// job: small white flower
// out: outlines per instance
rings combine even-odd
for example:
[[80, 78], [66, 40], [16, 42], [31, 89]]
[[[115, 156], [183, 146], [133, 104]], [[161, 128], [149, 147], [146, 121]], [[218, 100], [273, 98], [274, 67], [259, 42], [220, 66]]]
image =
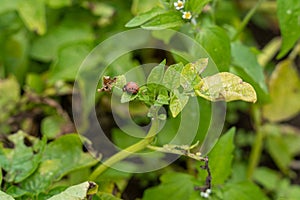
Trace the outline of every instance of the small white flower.
[[211, 194], [212, 190], [211, 192], [211, 189], [207, 189], [206, 192], [207, 194]]
[[201, 197], [208, 198], [209, 196], [209, 194], [205, 192], [202, 192], [200, 193]]
[[187, 11], [183, 12], [182, 18], [185, 19], [191, 19], [192, 17], [192, 15], [190, 11]]
[[174, 2], [174, 7], [175, 5], [176, 10], [180, 10], [180, 9], [184, 8], [184, 1], [179, 0], [176, 2]]

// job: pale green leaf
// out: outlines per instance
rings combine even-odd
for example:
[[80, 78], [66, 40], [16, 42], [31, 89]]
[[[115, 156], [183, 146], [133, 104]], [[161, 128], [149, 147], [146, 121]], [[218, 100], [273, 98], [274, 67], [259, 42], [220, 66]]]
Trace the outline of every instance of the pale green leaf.
[[239, 77], [231, 73], [226, 72], [222, 72], [212, 76], [206, 77], [202, 79], [202, 84], [197, 85], [195, 89], [195, 93], [200, 96], [208, 100], [213, 101], [223, 100], [227, 102], [237, 100], [241, 100], [249, 102], [256, 102], [257, 99], [255, 90], [250, 84], [245, 82]]
[[300, 17], [299, 19], [300, 13], [300, 1], [298, 0], [277, 0], [277, 15], [279, 20], [279, 24], [281, 32], [282, 38], [282, 45], [281, 50], [278, 56], [280, 58], [284, 56], [289, 51], [300, 38]]
[[0, 13], [0, 14], [14, 10], [16, 10], [18, 5], [19, 0], [1, 0]]
[[254, 180], [264, 187], [265, 188], [269, 190], [273, 190], [274, 191], [278, 187], [278, 183], [279, 183], [281, 178], [279, 173], [276, 171], [270, 169], [266, 167], [260, 167], [255, 170], [253, 176]]
[[134, 95], [127, 92], [123, 92], [121, 98], [121, 103], [125, 103], [133, 100], [138, 96], [136, 95]]
[[49, 200], [85, 200], [87, 196], [89, 193], [90, 188], [93, 188], [97, 186], [95, 183], [86, 181], [88, 182], [86, 182], [76, 185], [72, 186], [68, 188], [64, 191], [48, 199]]
[[163, 79], [165, 67], [166, 60], [163, 61], [158, 65], [152, 69], [147, 79], [147, 83], [149, 84], [150, 83], [161, 84]]
[[193, 87], [201, 82], [201, 79], [198, 73], [198, 69], [200, 69], [200, 66], [199, 68], [195, 67], [198, 66], [192, 63], [187, 63], [183, 68], [181, 72], [180, 83], [183, 88], [185, 91], [189, 91], [193, 89]]
[[57, 9], [57, 8], [61, 8], [63, 7], [72, 5], [72, 0], [45, 0], [45, 2], [49, 7]]
[[[37, 169], [40, 162], [43, 151], [44, 146], [46, 141], [44, 140], [38, 140], [35, 138], [30, 137], [20, 130], [18, 133], [10, 135], [7, 139], [14, 144], [14, 149], [8, 149], [0, 148], [0, 165], [6, 172], [5, 177], [6, 181], [18, 183], [29, 177], [33, 172]], [[26, 146], [25, 143], [26, 141], [30, 142], [33, 146]], [[39, 148], [36, 146], [39, 145]]]
[[27, 0], [25, 1], [20, 1], [18, 7], [18, 11], [20, 16], [29, 30], [34, 31], [41, 35], [45, 34], [46, 32], [46, 15], [44, 1], [38, 0]]
[[275, 134], [270, 134], [266, 139], [266, 144], [267, 150], [271, 156], [278, 167], [282, 172], [287, 174], [289, 169], [289, 166], [292, 160], [292, 156], [290, 152], [289, 151], [288, 144], [283, 140], [281, 135], [279, 134], [277, 134], [273, 133]]
[[287, 120], [298, 114], [300, 111], [300, 79], [294, 65], [292, 61], [286, 60], [278, 64], [276, 68], [273, 72], [270, 78], [269, 83], [269, 88], [270, 92], [271, 102], [263, 107], [263, 113], [264, 117], [270, 121], [275, 122]]
[[164, 11], [166, 10], [159, 7], [154, 7], [156, 8], [152, 8], [151, 10], [144, 13], [142, 13], [138, 15], [129, 21], [125, 26], [128, 27], [132, 27], [139, 26], [145, 23], [155, 17], [167, 11]]
[[177, 63], [179, 64], [175, 64], [168, 67], [165, 73], [163, 80], [163, 85], [167, 88], [171, 90], [175, 89], [179, 87], [180, 87], [180, 83], [181, 71], [183, 67], [183, 64], [181, 63]]
[[189, 99], [189, 96], [183, 95], [185, 94], [180, 94], [180, 93], [175, 91], [175, 93], [171, 98], [170, 102], [170, 106], [169, 107], [173, 117], [176, 117], [183, 109], [187, 103]]
[[15, 199], [11, 196], [5, 193], [0, 190], [0, 199], [3, 200], [13, 200]]
[[41, 125], [41, 131], [43, 135], [50, 139], [53, 139], [61, 133], [61, 130], [63, 126], [66, 122], [64, 118], [62, 116], [56, 115], [51, 115], [53, 116], [49, 116], [43, 119]]

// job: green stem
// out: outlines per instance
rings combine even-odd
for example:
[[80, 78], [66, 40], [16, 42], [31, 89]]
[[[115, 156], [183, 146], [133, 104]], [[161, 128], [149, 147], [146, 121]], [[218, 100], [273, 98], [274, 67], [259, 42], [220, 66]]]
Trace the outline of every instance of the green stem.
[[250, 20], [257, 10], [264, 0], [259, 0], [256, 4], [247, 14], [243, 20], [241, 24], [237, 30], [235, 34], [232, 39], [232, 41], [235, 41], [238, 37], [240, 34], [244, 29]]
[[247, 177], [250, 181], [252, 179], [255, 169], [259, 163], [263, 146], [264, 134], [262, 130], [261, 129], [261, 112], [257, 106], [254, 106], [253, 109], [253, 115], [256, 133], [255, 141], [254, 142], [252, 146], [249, 161], [247, 173]]
[[157, 116], [157, 111], [155, 117], [153, 117], [151, 127], [146, 137], [140, 141], [136, 143], [117, 153], [105, 161], [93, 171], [89, 178], [89, 180], [95, 180], [107, 169], [116, 163], [141, 150], [145, 149], [153, 140], [157, 132], [159, 125], [159, 120]]

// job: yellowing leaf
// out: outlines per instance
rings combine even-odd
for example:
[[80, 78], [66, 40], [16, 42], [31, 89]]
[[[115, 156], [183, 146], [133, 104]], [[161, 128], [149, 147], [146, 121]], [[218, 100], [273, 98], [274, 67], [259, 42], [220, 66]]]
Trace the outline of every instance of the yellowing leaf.
[[263, 107], [263, 113], [264, 117], [273, 122], [281, 121], [286, 120], [294, 116], [300, 112], [300, 80], [294, 67], [292, 61], [286, 60], [277, 65], [275, 70], [272, 74], [269, 81], [269, 86], [271, 101], [271, 103]]
[[241, 100], [249, 102], [256, 102], [257, 98], [256, 93], [254, 89], [250, 84], [245, 82], [239, 77], [231, 73], [226, 72], [222, 72], [202, 79], [202, 83], [195, 86], [195, 93], [199, 96], [211, 101], [216, 101], [223, 100], [227, 102], [237, 100]]

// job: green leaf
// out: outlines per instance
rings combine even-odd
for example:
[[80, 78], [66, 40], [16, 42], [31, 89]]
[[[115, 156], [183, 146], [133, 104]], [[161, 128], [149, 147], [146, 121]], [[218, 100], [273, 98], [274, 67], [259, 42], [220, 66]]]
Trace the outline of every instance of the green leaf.
[[43, 119], [41, 125], [41, 131], [43, 135], [47, 136], [48, 139], [53, 139], [58, 136], [61, 132], [61, 129], [62, 127], [66, 122], [62, 116], [56, 115], [51, 115], [53, 116], [49, 116]]
[[246, 73], [258, 86], [263, 92], [267, 93], [267, 87], [265, 83], [265, 80], [262, 66], [260, 66], [255, 55], [251, 51], [248, 47], [243, 45], [243, 44], [236, 42], [231, 45], [231, 51], [233, 59], [233, 62], [235, 66]]
[[220, 71], [228, 71], [230, 63], [231, 63], [231, 54], [230, 39], [225, 31], [221, 28], [217, 26], [212, 26], [210, 27], [204, 28], [200, 31], [196, 37], [196, 39], [204, 48], [209, 54], [210, 55]]
[[87, 196], [89, 193], [90, 188], [93, 188], [97, 186], [95, 183], [86, 181], [88, 182], [85, 182], [77, 185], [71, 186], [61, 193], [54, 196], [48, 199], [49, 200], [84, 200], [88, 197]]
[[282, 58], [289, 51], [300, 38], [300, 18], [299, 20], [300, 12], [300, 1], [296, 0], [277, 0], [277, 15], [279, 19], [279, 24], [281, 32], [282, 38], [282, 45], [278, 58]]
[[255, 169], [253, 176], [254, 180], [265, 188], [269, 190], [274, 191], [278, 188], [278, 183], [279, 183], [281, 178], [278, 172], [275, 171], [265, 167], [262, 167]]
[[57, 8], [61, 8], [63, 7], [72, 5], [72, 0], [45, 0], [45, 2], [49, 7], [57, 9]]
[[289, 150], [288, 146], [289, 144], [285, 142], [282, 138], [282, 135], [281, 135], [277, 133], [272, 133], [274, 134], [269, 134], [266, 139], [266, 144], [267, 150], [273, 159], [276, 164], [282, 172], [287, 174], [289, 170], [289, 166], [292, 160], [292, 156]]
[[0, 190], [0, 199], [3, 200], [13, 200], [15, 199], [11, 196], [5, 193]]
[[228, 184], [224, 187], [223, 191], [224, 191], [222, 200], [251, 200], [255, 199], [264, 200], [268, 200], [268, 199], [264, 193], [260, 190], [260, 188], [253, 183], [249, 181], [243, 181], [245, 182], [240, 182], [232, 184]]
[[163, 175], [162, 175], [160, 179], [161, 179], [161, 184], [158, 186], [147, 189], [144, 194], [143, 199], [144, 200], [154, 200], [152, 199], [161, 200], [169, 199], [184, 200], [189, 199], [193, 191], [194, 186], [193, 183], [193, 177], [187, 174], [177, 173], [167, 173]]
[[59, 80], [70, 81], [74, 81], [76, 77], [78, 71], [81, 64], [85, 58], [90, 52], [91, 48], [89, 44], [83, 43], [76, 43], [78, 44], [73, 44], [60, 49], [56, 62], [51, 67], [50, 73], [49, 76], [49, 83], [53, 83]]
[[101, 200], [121, 200], [121, 199], [116, 197], [109, 193], [101, 193], [98, 195]]
[[175, 64], [168, 67], [165, 73], [163, 80], [163, 85], [170, 90], [176, 89], [176, 88], [180, 87], [180, 82], [181, 72], [183, 68], [184, 67], [182, 63], [177, 63], [179, 64]]
[[227, 102], [237, 100], [241, 100], [254, 103], [257, 99], [255, 90], [250, 84], [245, 82], [239, 77], [233, 74], [226, 72], [222, 72], [217, 74], [203, 78], [201, 83], [195, 87], [195, 93], [199, 96], [211, 101], [225, 100]]
[[[9, 182], [19, 183], [29, 177], [37, 169], [39, 164], [41, 160], [44, 147], [46, 140], [40, 140], [34, 139], [30, 137], [20, 130], [18, 133], [9, 136], [8, 139], [14, 144], [14, 148], [10, 149], [0, 148], [0, 166], [6, 171], [5, 180]], [[26, 146], [26, 141], [32, 145], [30, 146]]]
[[175, 92], [171, 98], [170, 102], [170, 106], [169, 107], [173, 117], [175, 117], [183, 110], [189, 99], [189, 96], [187, 96], [184, 94], [180, 94], [180, 93], [175, 91]]
[[28, 0], [24, 1], [19, 1], [18, 11], [20, 16], [29, 30], [34, 31], [41, 35], [45, 34], [46, 32], [46, 17], [44, 1], [36, 0]]
[[273, 72], [270, 78], [269, 83], [269, 88], [270, 92], [271, 102], [263, 107], [263, 114], [266, 119], [273, 122], [277, 122], [287, 120], [297, 115], [300, 111], [300, 79], [297, 71], [292, 61], [286, 60], [278, 64], [276, 68]]
[[151, 10], [144, 13], [142, 13], [130, 20], [125, 26], [126, 27], [134, 27], [139, 26], [145, 23], [155, 17], [166, 12], [166, 10], [159, 7], [155, 7], [151, 9]]
[[18, 5], [18, 1], [20, 0], [2, 0], [1, 3], [0, 10], [0, 14], [14, 10], [16, 10]]
[[60, 137], [47, 145], [44, 152], [41, 162], [37, 171], [17, 186], [12, 186], [8, 189], [11, 191], [16, 191], [21, 190], [29, 192], [33, 194], [37, 194], [43, 192], [51, 185], [56, 181], [60, 180], [63, 176], [73, 171], [88, 167], [95, 165], [98, 161], [89, 154], [91, 153], [83, 153], [82, 148], [83, 143], [77, 134], [68, 134]]
[[189, 91], [193, 89], [193, 87], [201, 82], [201, 79], [198, 73], [198, 69], [201, 69], [196, 67], [198, 65], [196, 65], [192, 63], [187, 63], [183, 68], [181, 72], [180, 83], [183, 88], [185, 91]]
[[212, 184], [215, 185], [224, 184], [224, 183], [228, 178], [232, 172], [232, 166], [231, 168], [233, 158], [234, 144], [234, 142], [235, 128], [232, 128], [224, 135], [220, 138], [212, 150], [208, 155], [209, 159], [209, 165], [211, 170], [212, 180]]
[[133, 95], [127, 92], [123, 92], [121, 98], [121, 103], [125, 103], [133, 100], [137, 97], [137, 95]]
[[[50, 30], [45, 35], [34, 40], [32, 45], [30, 55], [34, 58], [43, 61], [48, 62], [55, 59], [57, 55], [58, 50], [63, 47], [67, 49], [66, 45], [70, 45], [73, 43], [77, 43], [83, 42], [90, 43], [94, 38], [93, 33], [91, 27], [86, 23], [78, 22], [74, 22], [70, 23], [64, 22], [58, 25], [57, 27]], [[68, 59], [77, 59], [75, 56]], [[73, 61], [68, 61], [71, 62]]]
[[157, 30], [168, 29], [182, 26], [184, 23], [184, 22], [181, 17], [181, 13], [179, 12], [173, 11], [169, 11], [169, 12], [161, 14], [155, 17], [145, 24], [141, 26], [142, 28], [150, 30]]
[[39, 74], [31, 73], [27, 75], [26, 80], [26, 86], [28, 86], [31, 90], [35, 92], [35, 93], [42, 94], [42, 92], [43, 92], [45, 88], [45, 84], [42, 78]]
[[[20, 31], [18, 32], [13, 34], [9, 36], [5, 36], [5, 40], [3, 43], [3, 47], [1, 43], [3, 50], [4, 55], [3, 59], [4, 69], [5, 70], [7, 74], [12, 74], [16, 77], [20, 84], [23, 84], [26, 76], [26, 73], [28, 69], [28, 57], [29, 41], [28, 34], [24, 31]], [[0, 58], [1, 60], [1, 55]]]
[[201, 13], [203, 8], [204, 8], [205, 5], [212, 1], [213, 0], [200, 0], [202, 1], [196, 0], [191, 0], [187, 1], [187, 10], [191, 11], [194, 14], [192, 15], [197, 15]]
[[147, 83], [149, 84], [150, 83], [160, 84], [162, 83], [163, 75], [164, 77], [164, 72], [165, 68], [166, 60], [163, 60], [160, 64], [152, 69], [147, 79]]

